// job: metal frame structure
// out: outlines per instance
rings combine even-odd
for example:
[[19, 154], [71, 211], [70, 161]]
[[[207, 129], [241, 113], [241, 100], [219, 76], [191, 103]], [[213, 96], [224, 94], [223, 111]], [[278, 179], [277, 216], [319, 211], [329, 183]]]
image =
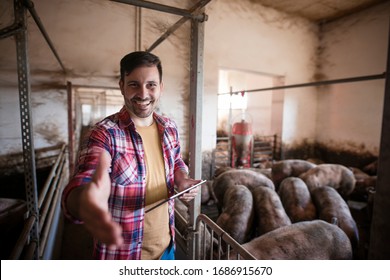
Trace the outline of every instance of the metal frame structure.
[[[0, 39], [15, 36], [17, 56], [17, 67], [21, 124], [21, 128], [25, 185], [28, 214], [25, 230], [21, 237], [28, 246], [26, 255], [31, 256], [31, 258], [38, 259], [43, 248], [40, 243], [40, 237], [42, 228], [41, 217], [39, 210], [41, 201], [38, 201], [37, 181], [35, 155], [31, 107], [31, 95], [30, 72], [28, 50], [27, 21], [27, 9], [31, 14], [64, 72], [65, 68], [53, 46], [34, 8], [33, 3], [29, 0], [14, 0], [14, 13], [15, 19], [13, 24], [0, 30]], [[20, 249], [17, 249], [10, 257], [19, 257]]]
[[38, 251], [34, 249], [39, 247], [39, 223], [38, 200], [37, 184], [35, 160], [34, 143], [33, 135], [32, 118], [30, 104], [31, 93], [30, 74], [28, 55], [27, 21], [27, 16], [26, 9], [21, 1], [15, 0], [15, 20], [22, 28], [15, 34], [17, 54], [17, 64], [19, 84], [19, 99], [20, 105], [21, 127], [24, 166], [25, 182], [27, 205], [29, 213], [29, 217], [35, 217], [29, 237], [30, 239], [31, 250], [34, 251], [34, 258], [38, 258]]
[[[264, 88], [245, 90], [244, 90], [245, 93], [267, 91], [284, 89], [299, 88], [304, 87], [319, 86], [335, 84], [342, 83], [346, 83], [364, 81], [382, 79], [386, 78], [386, 72], [380, 74], [355, 77], [340, 79], [330, 80], [318, 81], [314, 82], [304, 83], [289, 85], [280, 86]], [[244, 91], [242, 90], [240, 91], [233, 91], [224, 93], [220, 93], [217, 95], [236, 94], [240, 94]]]

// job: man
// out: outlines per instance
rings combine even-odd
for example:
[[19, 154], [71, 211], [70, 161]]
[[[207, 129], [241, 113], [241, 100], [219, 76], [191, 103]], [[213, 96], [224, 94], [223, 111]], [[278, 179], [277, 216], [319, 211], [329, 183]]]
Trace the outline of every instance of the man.
[[[162, 67], [158, 57], [148, 52], [133, 52], [123, 57], [120, 63], [121, 76], [119, 84], [125, 105], [119, 112], [106, 118], [94, 126], [90, 135], [80, 149], [80, 155], [75, 174], [63, 192], [62, 205], [66, 216], [75, 222], [83, 223], [95, 239], [94, 257], [98, 259], [174, 259], [174, 199], [147, 213], [145, 212], [159, 202], [173, 195], [175, 184], [180, 192], [199, 182], [188, 177], [188, 169], [181, 157], [179, 137], [176, 125], [173, 121], [156, 113], [155, 109], [163, 92]], [[195, 197], [198, 191], [196, 187], [182, 196], [181, 200], [190, 201]]]

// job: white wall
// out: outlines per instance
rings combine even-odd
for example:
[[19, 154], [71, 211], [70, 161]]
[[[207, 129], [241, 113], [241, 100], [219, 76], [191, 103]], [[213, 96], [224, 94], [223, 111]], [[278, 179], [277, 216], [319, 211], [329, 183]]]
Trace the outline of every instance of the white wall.
[[[212, 149], [215, 142], [216, 112], [218, 81], [218, 70], [222, 68], [250, 71], [267, 74], [273, 76], [284, 76], [286, 84], [300, 83], [310, 81], [316, 69], [316, 53], [318, 45], [318, 26], [303, 19], [290, 16], [262, 6], [251, 1], [214, 0], [207, 7], [207, 13], [210, 19], [206, 22], [205, 43], [205, 95], [204, 109], [207, 115], [207, 121], [203, 122], [204, 133], [203, 138], [203, 149]], [[311, 139], [315, 138], [315, 117], [317, 100], [315, 88], [286, 91], [284, 101], [284, 126], [283, 139], [288, 143], [294, 140]]]
[[[382, 121], [384, 90], [384, 79], [380, 80], [340, 84], [319, 88], [316, 138], [319, 143], [326, 143], [328, 147], [344, 149], [359, 153], [369, 152], [378, 156]], [[325, 79], [336, 79], [361, 76], [381, 74], [386, 71], [387, 51], [389, 28], [390, 2], [384, 4], [323, 26], [321, 44], [323, 51], [320, 55], [321, 73]]]

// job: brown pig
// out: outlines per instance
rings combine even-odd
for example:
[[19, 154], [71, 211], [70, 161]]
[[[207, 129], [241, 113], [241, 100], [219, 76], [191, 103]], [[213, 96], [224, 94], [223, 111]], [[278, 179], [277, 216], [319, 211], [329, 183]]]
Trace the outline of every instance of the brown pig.
[[286, 213], [284, 208], [278, 195], [275, 191], [269, 188], [265, 187], [258, 187], [252, 191], [254, 202], [255, 215], [255, 219], [257, 227], [257, 235], [261, 235], [277, 228], [291, 224], [290, 219]]
[[219, 176], [220, 175], [225, 172], [233, 169], [234, 168], [227, 166], [223, 166], [225, 167], [220, 167], [216, 169], [214, 174], [214, 178]]
[[227, 189], [224, 196], [222, 211], [217, 220], [216, 223], [240, 244], [246, 242], [250, 239], [252, 231], [253, 226], [253, 199], [252, 194], [246, 186], [240, 185], [234, 185]]
[[272, 165], [272, 169], [271, 173], [272, 179], [275, 185], [277, 192], [281, 182], [286, 178], [289, 177], [298, 177], [299, 175], [316, 166], [317, 165], [308, 161], [297, 159], [289, 159], [287, 160], [283, 160], [276, 162]]
[[319, 219], [332, 223], [332, 218], [337, 218], [337, 224], [346, 234], [350, 240], [354, 250], [358, 246], [359, 238], [358, 229], [356, 223], [351, 214], [349, 207], [345, 201], [337, 191], [333, 188], [325, 186], [317, 188], [312, 192], [312, 197], [313, 201], [316, 206], [319, 217]]
[[288, 177], [281, 182], [278, 193], [285, 210], [291, 221], [291, 222], [296, 223], [296, 222], [313, 220], [317, 218], [316, 208], [312, 201], [310, 193], [306, 185], [303, 180], [297, 177]]
[[338, 164], [321, 164], [307, 171], [299, 176], [306, 184], [311, 194], [316, 188], [326, 186], [332, 187], [338, 191], [342, 197], [346, 198], [353, 191], [355, 186], [356, 180], [352, 171], [348, 168], [342, 165]]
[[[300, 222], [287, 226], [282, 227], [274, 230], [254, 239], [249, 242], [241, 245], [255, 257], [260, 260], [344, 260], [352, 259], [352, 250], [350, 242], [345, 233], [338, 226], [319, 220], [308, 221]], [[235, 259], [236, 254], [233, 250], [229, 255], [229, 259]]]
[[354, 200], [367, 201], [370, 194], [370, 191], [375, 190], [376, 186], [377, 178], [377, 176], [367, 176], [367, 177], [356, 179], [356, 182], [355, 187], [353, 191], [350, 196], [354, 198]]
[[274, 189], [274, 185], [271, 179], [260, 173], [247, 169], [231, 169], [221, 174], [213, 180], [213, 190], [219, 211], [221, 211], [222, 207], [223, 200], [225, 192], [230, 186], [235, 185], [242, 185], [246, 186], [250, 190], [251, 190], [259, 186], [265, 186], [269, 188]]

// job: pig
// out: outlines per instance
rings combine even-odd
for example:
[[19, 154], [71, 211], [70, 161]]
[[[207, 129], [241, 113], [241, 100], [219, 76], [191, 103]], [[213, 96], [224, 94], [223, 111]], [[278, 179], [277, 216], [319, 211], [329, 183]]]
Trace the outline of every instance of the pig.
[[266, 187], [255, 188], [252, 192], [254, 201], [255, 217], [255, 221], [257, 228], [257, 236], [258, 236], [283, 226], [290, 225], [291, 223], [290, 219], [286, 213], [284, 208], [278, 195], [274, 190]]
[[299, 176], [306, 184], [308, 188], [311, 193], [318, 187], [328, 186], [332, 187], [338, 191], [343, 197], [343, 198], [347, 198], [349, 194], [351, 194], [355, 186], [356, 180], [352, 171], [348, 168], [342, 165], [338, 164], [321, 164], [307, 171]]
[[204, 186], [203, 185], [200, 189], [201, 193], [201, 204], [207, 204], [212, 198], [212, 196], [210, 191], [213, 182], [209, 180], [207, 180], [207, 181]]
[[308, 221], [316, 219], [317, 215], [316, 208], [312, 201], [310, 193], [306, 185], [303, 180], [297, 177], [288, 177], [281, 182], [278, 193], [284, 208], [292, 223], [303, 221]]
[[346, 234], [350, 240], [353, 249], [357, 248], [359, 240], [359, 235], [357, 226], [355, 221], [346, 202], [337, 191], [333, 188], [326, 186], [317, 188], [311, 193], [313, 201], [316, 206], [318, 214], [318, 218], [327, 222], [332, 223], [332, 218], [336, 218], [338, 225]]
[[372, 188], [374, 188], [375, 190], [377, 176], [372, 176], [368, 174], [360, 169], [355, 167], [349, 167], [350, 169], [353, 173], [356, 180], [355, 187], [351, 195], [352, 198], [359, 201], [366, 201], [368, 198], [368, 190]]
[[356, 180], [363, 179], [369, 177], [369, 175], [360, 169], [355, 167], [349, 167], [349, 168], [353, 173], [355, 177]]
[[218, 177], [220, 175], [225, 172], [233, 169], [232, 167], [224, 166], [225, 167], [220, 167], [216, 169], [214, 174], [214, 178]]
[[253, 199], [252, 194], [246, 186], [242, 185], [235, 185], [230, 187], [229, 187], [225, 193], [223, 203], [222, 212], [217, 219], [216, 223], [233, 238], [239, 243], [241, 244], [248, 241], [251, 238], [253, 225]]
[[274, 190], [274, 185], [271, 179], [268, 178], [264, 175], [254, 171], [246, 169], [233, 169], [226, 171], [217, 177], [213, 181], [213, 190], [219, 211], [221, 212], [224, 194], [228, 187], [235, 185], [244, 185], [250, 190], [260, 186], [264, 186], [270, 188]]
[[288, 160], [284, 160], [276, 162], [272, 165], [271, 176], [277, 191], [281, 182], [286, 178], [289, 177], [297, 177], [301, 174], [316, 166], [317, 165], [308, 161], [297, 159], [290, 159]]
[[371, 163], [363, 167], [363, 171], [372, 176], [377, 175], [378, 165], [378, 160], [376, 160]]
[[272, 169], [270, 168], [249, 168], [249, 169], [262, 174], [266, 176], [268, 178], [272, 180]]
[[[300, 222], [276, 229], [252, 240], [241, 246], [253, 255], [256, 259], [263, 260], [351, 260], [353, 255], [350, 241], [344, 231], [335, 225], [326, 222], [321, 220], [315, 220]], [[234, 250], [229, 255], [229, 259], [234, 259], [237, 254]]]

